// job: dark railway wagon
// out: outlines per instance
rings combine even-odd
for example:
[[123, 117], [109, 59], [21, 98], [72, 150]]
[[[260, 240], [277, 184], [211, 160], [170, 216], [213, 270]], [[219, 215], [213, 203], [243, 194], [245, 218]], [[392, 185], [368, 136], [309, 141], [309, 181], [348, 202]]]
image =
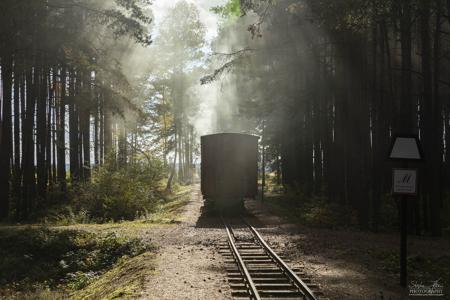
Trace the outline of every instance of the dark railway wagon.
[[227, 208], [242, 207], [244, 197], [255, 197], [257, 193], [257, 169], [258, 147], [258, 137], [252, 135], [232, 133], [222, 133], [203, 136], [201, 138], [201, 190], [205, 200], [221, 208]]

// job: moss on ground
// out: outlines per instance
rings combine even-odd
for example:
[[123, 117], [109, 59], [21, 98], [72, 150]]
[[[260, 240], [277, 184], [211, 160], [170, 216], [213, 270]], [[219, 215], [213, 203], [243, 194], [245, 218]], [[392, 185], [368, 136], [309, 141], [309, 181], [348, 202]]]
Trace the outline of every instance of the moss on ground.
[[70, 295], [72, 299], [129, 299], [139, 297], [141, 290], [146, 278], [154, 272], [154, 253], [146, 252], [133, 258], [121, 261], [112, 269], [101, 276], [94, 282], [81, 290], [74, 292]]
[[96, 233], [73, 229], [63, 230], [44, 227], [25, 227], [15, 228], [9, 227], [5, 229], [0, 229], [0, 298], [26, 298], [34, 294], [33, 298], [37, 299], [58, 298], [65, 298], [68, 292], [85, 288], [119, 263], [143, 253], [152, 248], [138, 239], [120, 236], [114, 233]]

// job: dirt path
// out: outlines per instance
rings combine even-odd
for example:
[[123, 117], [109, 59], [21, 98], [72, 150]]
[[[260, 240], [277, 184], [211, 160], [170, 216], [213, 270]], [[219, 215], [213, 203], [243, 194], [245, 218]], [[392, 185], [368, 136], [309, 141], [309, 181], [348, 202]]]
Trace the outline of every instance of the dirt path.
[[[246, 201], [249, 220], [260, 232], [269, 244], [280, 254], [285, 256], [291, 260], [291, 265], [303, 266], [305, 271], [321, 286], [325, 297], [330, 299], [357, 300], [363, 299], [384, 300], [408, 299], [406, 290], [399, 287], [397, 278], [388, 275], [379, 265], [378, 260], [369, 255], [370, 251], [397, 248], [398, 240], [395, 235], [372, 234], [367, 232], [319, 229], [290, 224], [258, 201]], [[220, 220], [216, 217], [207, 217], [201, 210], [203, 203], [198, 186], [193, 188], [191, 200], [185, 208], [180, 223], [176, 225], [147, 229], [144, 235], [159, 247], [155, 274], [149, 275], [140, 298], [144, 299], [231, 299], [231, 291], [227, 281], [223, 258], [218, 252], [218, 243], [227, 239]], [[414, 240], [415, 245], [421, 247], [425, 254], [431, 250], [445, 253], [446, 244], [424, 240]]]
[[216, 249], [218, 242], [226, 238], [225, 233], [220, 223], [215, 219], [210, 219], [203, 216], [200, 210], [203, 204], [198, 185], [193, 190], [191, 200], [185, 208], [180, 224], [168, 227], [155, 228], [147, 233], [153, 241], [159, 247], [156, 270], [146, 281], [145, 289], [142, 294], [142, 299], [231, 299], [231, 292], [226, 277], [223, 258]]
[[[369, 299], [373, 300], [380, 299], [404, 299], [403, 290], [388, 281], [383, 282], [375, 270], [370, 270], [361, 265], [350, 260], [336, 259], [343, 250], [338, 247], [333, 247], [337, 239], [345, 239], [350, 242], [349, 249], [358, 245], [353, 245], [365, 237], [361, 236], [357, 237], [348, 235], [344, 236], [337, 232], [306, 228], [287, 223], [283, 218], [275, 216], [268, 208], [259, 201], [246, 201], [247, 208], [254, 216], [253, 222], [261, 222], [260, 232], [273, 248], [291, 259], [291, 263], [303, 266], [305, 270], [321, 287], [321, 291], [330, 299], [339, 299], [352, 300]], [[336, 252], [333, 260], [333, 252]]]
[[[313, 228], [296, 224], [290, 224], [284, 219], [275, 215], [268, 206], [263, 205], [260, 201], [251, 200], [246, 202], [246, 207], [252, 217], [249, 217], [255, 225], [259, 223], [259, 231], [270, 245], [280, 253], [291, 259], [291, 264], [303, 265], [306, 272], [322, 286], [321, 291], [330, 299], [356, 300], [367, 299], [373, 300], [422, 299], [448, 299], [448, 294], [444, 297], [408, 297], [408, 290], [399, 286], [399, 278], [384, 270], [389, 251], [397, 251], [399, 240], [398, 236], [394, 234], [378, 234], [354, 230], [336, 230]], [[409, 237], [409, 253], [420, 253], [426, 257], [440, 257], [448, 253], [450, 246], [450, 241], [444, 239], [440, 240], [429, 238]], [[441, 280], [448, 290], [448, 278], [435, 278]], [[397, 260], [394, 260], [394, 268], [397, 268]]]

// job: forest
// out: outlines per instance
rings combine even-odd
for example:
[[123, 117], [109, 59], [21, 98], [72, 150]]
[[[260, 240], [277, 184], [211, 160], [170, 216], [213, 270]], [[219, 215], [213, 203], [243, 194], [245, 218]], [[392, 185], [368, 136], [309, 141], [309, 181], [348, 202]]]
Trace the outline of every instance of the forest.
[[[317, 195], [341, 208], [347, 207], [355, 213], [357, 223], [360, 227], [376, 231], [385, 224], [389, 205], [396, 200], [389, 198], [393, 163], [387, 159], [392, 137], [397, 134], [416, 134], [420, 137], [425, 159], [424, 163], [414, 165], [420, 169], [419, 196], [414, 199], [408, 209], [410, 231], [419, 234], [442, 235], [442, 228], [448, 227], [449, 206], [448, 202], [449, 174], [449, 100], [448, 40], [450, 2], [442, 1], [314, 1], [246, 2], [241, 7], [245, 16], [227, 27], [243, 27], [241, 23], [249, 24], [247, 36], [237, 35], [233, 29], [221, 32], [216, 44], [218, 54], [225, 63], [204, 79], [207, 83], [231, 69], [232, 75], [224, 84], [238, 96], [236, 114], [244, 119], [250, 117], [256, 121], [256, 130], [262, 137], [262, 146], [265, 150], [267, 163], [277, 174], [277, 183], [282, 183], [286, 189], [298, 189], [308, 196]], [[218, 10], [225, 15], [242, 15], [232, 4], [239, 1], [233, 1]], [[246, 10], [253, 11], [255, 15], [245, 14]], [[221, 51], [225, 43], [228, 49]]]
[[[169, 168], [167, 154], [174, 152], [173, 164], [178, 166], [177, 178], [184, 182], [189, 182], [189, 162], [193, 161], [194, 137], [193, 129], [185, 119], [181, 101], [181, 94], [184, 65], [198, 57], [202, 40], [202, 25], [195, 21], [196, 12], [181, 25], [173, 22], [184, 8], [193, 9], [186, 3], [180, 5], [163, 27], [157, 50], [147, 51], [152, 42], [150, 35], [152, 16], [148, 1], [108, 1], [104, 3], [88, 1], [38, 1], [31, 4], [26, 1], [3, 1], [1, 7], [3, 24], [1, 34], [2, 90], [1, 155], [1, 204], [0, 215], [2, 219], [25, 221], [35, 218], [39, 212], [65, 201], [77, 198], [78, 210], [83, 209], [92, 216], [109, 219], [134, 218], [137, 210], [143, 211]], [[152, 63], [154, 52], [162, 52], [164, 47], [173, 49], [173, 53], [158, 58], [159, 64]], [[135, 176], [138, 186], [123, 182], [128, 176]], [[171, 190], [173, 170], [166, 185], [166, 190]], [[108, 180], [113, 173], [117, 175], [116, 182]], [[123, 188], [133, 195], [126, 196]], [[111, 211], [101, 211], [102, 206]], [[189, 31], [191, 36], [182, 37]], [[116, 191], [110, 189], [116, 184]], [[122, 194], [114, 197], [119, 190]], [[177, 37], [186, 39], [180, 42]]]
[[21, 220], [29, 219], [31, 211], [65, 200], [69, 191], [90, 180], [91, 174], [107, 162], [117, 170], [127, 165], [141, 165], [153, 161], [161, 168], [154, 171], [155, 176], [167, 177], [169, 190], [174, 177], [185, 183], [190, 182], [198, 148], [197, 136], [206, 133], [229, 131], [254, 133], [261, 136], [268, 172], [275, 171], [277, 183], [287, 190], [297, 190], [308, 196], [315, 195], [355, 213], [359, 226], [377, 231], [383, 219], [391, 186], [391, 163], [386, 158], [392, 136], [398, 133], [419, 134], [426, 162], [420, 165], [420, 194], [409, 207], [410, 229], [418, 234], [429, 232], [437, 236], [448, 225], [449, 139], [449, 104], [448, 35], [450, 28], [446, 1], [250, 1], [234, 1], [212, 8], [222, 19], [218, 36], [212, 42], [212, 53], [205, 54], [205, 29], [195, 10], [189, 15], [180, 7], [162, 25], [155, 44], [150, 37], [151, 5], [132, 0], [103, 4], [80, 1], [38, 1], [31, 4], [24, 1], [2, 1], [1, 66], [2, 103], [1, 108], [1, 216]]
[[[407, 200], [408, 233], [415, 236], [440, 237], [448, 235], [450, 226], [450, 0], [217, 0], [200, 9], [196, 1], [181, 0], [167, 5], [167, 12], [162, 19], [157, 12], [162, 2], [158, 0], [1, 0], [0, 6], [0, 224], [7, 226], [26, 224], [51, 224], [55, 225], [98, 224], [141, 220], [152, 223], [167, 205], [178, 205], [179, 193], [198, 185], [200, 158], [200, 136], [225, 132], [247, 133], [259, 136], [259, 200], [270, 206], [295, 211], [293, 218], [332, 228], [351, 228], [372, 233], [397, 233], [400, 222], [400, 201], [391, 193], [393, 167], [405, 167], [387, 158], [393, 137], [399, 134], [418, 135], [425, 160], [407, 165], [418, 170], [418, 195]], [[218, 21], [214, 28], [204, 22], [206, 15]]]

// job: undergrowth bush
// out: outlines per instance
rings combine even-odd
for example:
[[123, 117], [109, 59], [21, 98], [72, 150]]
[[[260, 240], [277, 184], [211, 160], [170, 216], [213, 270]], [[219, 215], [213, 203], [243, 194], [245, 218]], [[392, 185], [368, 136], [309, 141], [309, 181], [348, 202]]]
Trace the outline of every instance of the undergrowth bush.
[[91, 180], [71, 187], [71, 192], [70, 201], [68, 205], [58, 208], [57, 212], [53, 213], [53, 217], [59, 224], [67, 224], [93, 222], [102, 222], [124, 220], [132, 220], [137, 216], [146, 211], [152, 211], [163, 197], [162, 193], [161, 182], [165, 177], [166, 173], [161, 161], [155, 159], [150, 161], [141, 161], [119, 167], [110, 161], [94, 170], [93, 169]]
[[339, 226], [346, 226], [356, 224], [356, 213], [348, 207], [331, 202], [324, 196], [313, 196], [309, 197], [304, 194], [301, 189], [290, 189], [286, 193], [275, 195], [270, 195], [266, 198], [271, 205], [277, 207], [282, 210], [292, 221], [319, 227], [324, 227], [331, 228]]

